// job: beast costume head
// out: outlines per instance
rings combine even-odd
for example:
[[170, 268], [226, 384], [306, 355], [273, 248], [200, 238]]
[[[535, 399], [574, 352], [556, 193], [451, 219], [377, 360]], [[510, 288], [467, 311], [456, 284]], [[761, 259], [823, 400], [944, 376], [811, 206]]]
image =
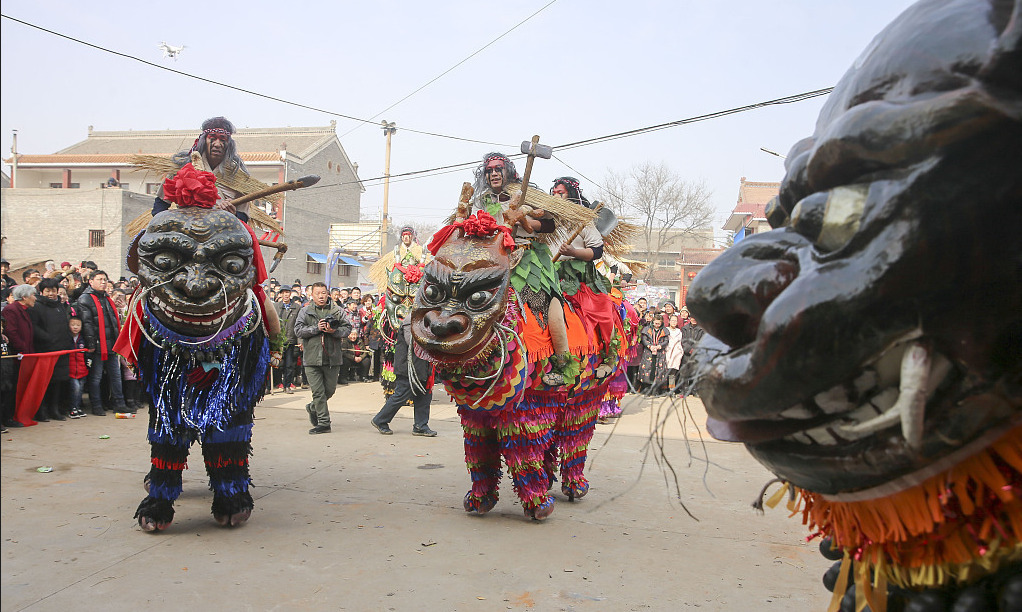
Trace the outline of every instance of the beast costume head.
[[[420, 346], [432, 357], [444, 360], [452, 358], [466, 360], [475, 356], [491, 338], [493, 325], [503, 317], [507, 306], [510, 271], [509, 254], [515, 245], [506, 227], [497, 225], [493, 217], [483, 211], [464, 220], [441, 229], [435, 235], [428, 248], [436, 256], [425, 268], [421, 287], [415, 298], [415, 305], [411, 315], [412, 333]], [[460, 237], [449, 240], [455, 232], [460, 232]]]
[[159, 213], [136, 239], [129, 253], [129, 268], [139, 276], [143, 287], [149, 290], [147, 308], [166, 327], [188, 336], [208, 336], [233, 325], [244, 313], [249, 304], [248, 291], [263, 280], [258, 260], [260, 256], [253, 234], [235, 215], [225, 211], [210, 209], [216, 198], [215, 179], [211, 173], [196, 171], [189, 163], [164, 184], [165, 195], [181, 207]]
[[414, 264], [404, 265], [397, 263], [388, 274], [385, 304], [388, 321], [392, 329], [399, 329], [412, 307], [422, 279], [422, 267]]
[[[994, 443], [1017, 449], [1022, 412], [1022, 161], [1022, 72], [1020, 3], [979, 0], [925, 1], [914, 5], [877, 36], [835, 88], [820, 115], [814, 135], [791, 148], [779, 197], [766, 211], [774, 230], [739, 241], [699, 274], [687, 295], [688, 307], [710, 334], [700, 346], [699, 387], [714, 437], [741, 442], [771, 471], [806, 492], [807, 519], [858, 560], [888, 564], [891, 579], [912, 586], [941, 584], [942, 579], [981, 576], [970, 560], [986, 554], [985, 572], [1018, 546], [1018, 535], [996, 517], [1018, 515], [1019, 470]], [[985, 529], [1000, 530], [996, 543]]]

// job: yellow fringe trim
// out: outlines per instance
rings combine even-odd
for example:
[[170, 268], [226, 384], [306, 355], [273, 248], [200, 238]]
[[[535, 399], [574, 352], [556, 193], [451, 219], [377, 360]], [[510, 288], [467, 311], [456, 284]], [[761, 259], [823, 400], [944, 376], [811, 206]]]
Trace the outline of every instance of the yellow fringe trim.
[[[884, 498], [855, 502], [829, 501], [819, 494], [796, 488], [799, 502], [787, 504], [792, 514], [803, 513], [803, 523], [832, 538], [838, 548], [862, 551], [860, 562], [856, 560], [855, 583], [867, 601], [873, 592], [886, 592], [886, 586], [860, 584], [876, 567], [878, 578], [902, 587], [913, 588], [939, 586], [953, 580], [968, 583], [996, 571], [1000, 565], [1022, 559], [1022, 501], [1015, 486], [998, 467], [998, 462], [1014, 472], [1014, 484], [1022, 472], [1022, 427], [1016, 427], [988, 447], [943, 473], [933, 477], [916, 486]], [[985, 509], [976, 506], [995, 496], [1001, 504], [995, 517], [987, 515]], [[780, 502], [790, 485], [785, 485], [765, 503], [771, 508]], [[949, 520], [944, 508], [949, 508], [960, 514], [960, 520]], [[869, 604], [874, 611], [880, 609], [880, 601]]]

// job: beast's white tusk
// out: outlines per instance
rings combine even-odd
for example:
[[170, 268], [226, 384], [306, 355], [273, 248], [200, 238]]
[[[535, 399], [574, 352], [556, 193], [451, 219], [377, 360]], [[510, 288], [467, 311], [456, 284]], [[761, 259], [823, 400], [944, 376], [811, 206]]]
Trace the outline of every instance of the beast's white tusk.
[[[837, 426], [836, 433], [846, 432], [850, 434], [873, 433], [894, 425], [900, 422], [903, 436], [910, 447], [917, 450], [921, 447], [925, 420], [925, 410], [928, 392], [928, 383], [930, 379], [931, 359], [930, 351], [921, 343], [914, 342], [907, 349], [902, 357], [899, 395], [893, 406], [882, 414], [873, 419], [855, 424]], [[943, 362], [940, 369], [946, 371], [951, 365]]]

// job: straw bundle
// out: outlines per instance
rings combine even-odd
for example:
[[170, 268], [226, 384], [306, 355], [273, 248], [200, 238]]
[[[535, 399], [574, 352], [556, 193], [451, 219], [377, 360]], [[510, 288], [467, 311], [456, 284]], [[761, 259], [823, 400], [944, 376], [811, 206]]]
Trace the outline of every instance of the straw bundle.
[[395, 261], [395, 256], [393, 250], [381, 256], [380, 259], [371, 266], [367, 274], [367, 277], [380, 291], [387, 286], [389, 273]]
[[[181, 168], [168, 156], [133, 154], [129, 157], [129, 161], [134, 167], [133, 171], [149, 171], [166, 176], [173, 176]], [[267, 188], [268, 185], [240, 171], [229, 177], [216, 174], [216, 184], [244, 195]], [[250, 207], [249, 212], [250, 225], [256, 228], [276, 233], [283, 237], [283, 231], [277, 221], [256, 207]], [[151, 212], [147, 212], [132, 220], [125, 228], [127, 235], [134, 236], [146, 228], [152, 219]], [[200, 155], [193, 151], [192, 158], [193, 166], [200, 171], [205, 169]], [[277, 203], [283, 195], [278, 193], [267, 197], [266, 200]]]

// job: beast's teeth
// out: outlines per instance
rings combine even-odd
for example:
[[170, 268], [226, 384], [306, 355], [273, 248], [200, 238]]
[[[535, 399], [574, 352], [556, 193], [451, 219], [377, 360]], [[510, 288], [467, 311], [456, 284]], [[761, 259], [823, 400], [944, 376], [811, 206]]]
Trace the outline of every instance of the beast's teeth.
[[835, 414], [847, 411], [854, 406], [850, 404], [846, 391], [842, 385], [837, 385], [830, 389], [816, 395], [813, 399], [823, 412], [827, 414]]
[[902, 433], [910, 447], [917, 450], [921, 448], [924, 428], [928, 381], [932, 362], [930, 353], [922, 343], [913, 343], [906, 352], [902, 363], [901, 374], [900, 394], [894, 409], [899, 412], [902, 428]]
[[802, 404], [798, 404], [780, 413], [781, 417], [792, 419], [808, 419], [816, 416], [813, 412], [806, 408]]
[[878, 379], [876, 372], [870, 369], [866, 369], [854, 380], [853, 384], [859, 396], [863, 396], [868, 391], [872, 389], [877, 385]]
[[837, 445], [840, 441], [832, 435], [825, 427], [820, 427], [804, 432], [803, 433], [815, 443], [820, 445], [827, 446]]

